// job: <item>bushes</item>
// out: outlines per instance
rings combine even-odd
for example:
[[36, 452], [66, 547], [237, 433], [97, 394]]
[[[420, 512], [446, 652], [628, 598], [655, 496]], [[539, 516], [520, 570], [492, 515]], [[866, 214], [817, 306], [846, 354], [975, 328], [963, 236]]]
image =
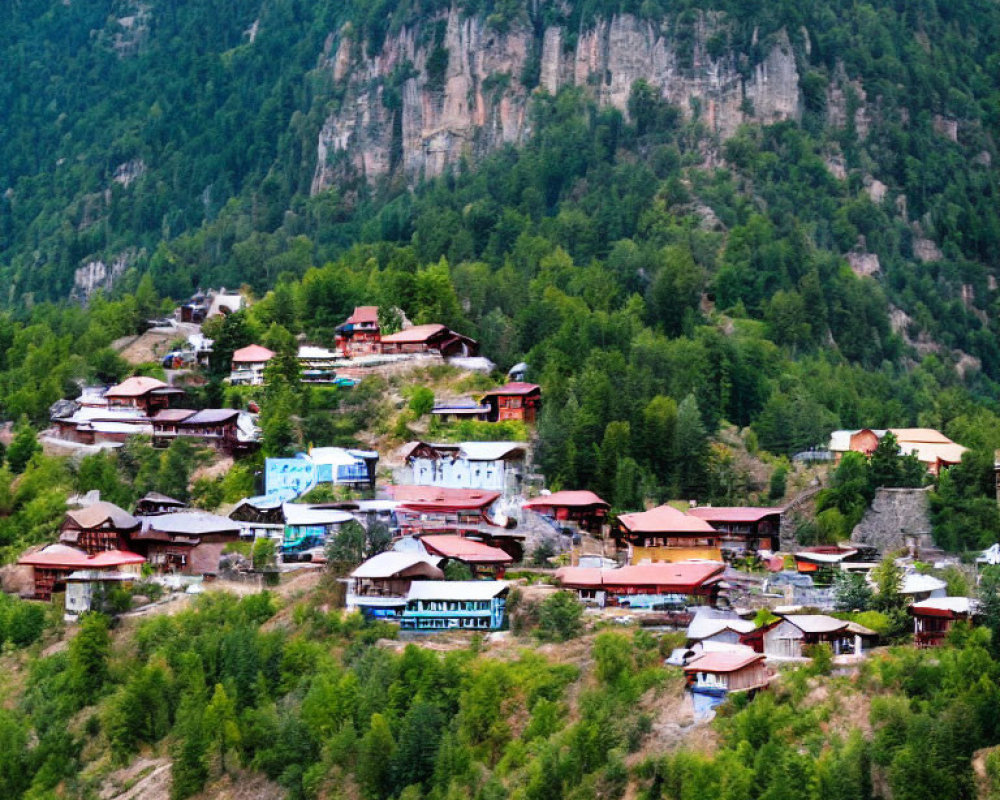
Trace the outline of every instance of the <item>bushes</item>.
[[581, 634], [583, 630], [583, 606], [572, 592], [566, 591], [558, 591], [542, 601], [538, 608], [538, 626], [536, 635], [544, 641], [565, 641]]
[[39, 639], [46, 628], [47, 622], [45, 608], [37, 603], [31, 603], [12, 596], [0, 593], [0, 647], [8, 642], [17, 647], [26, 647]]

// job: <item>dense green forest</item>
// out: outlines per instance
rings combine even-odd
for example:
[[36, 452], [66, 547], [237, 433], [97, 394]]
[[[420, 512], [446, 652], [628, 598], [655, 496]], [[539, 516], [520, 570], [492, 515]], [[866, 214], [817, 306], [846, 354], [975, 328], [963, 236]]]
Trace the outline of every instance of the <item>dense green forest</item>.
[[[393, 627], [326, 610], [323, 591], [283, 610], [272, 596], [206, 595], [181, 613], [156, 617], [114, 632], [101, 615], [88, 614], [63, 651], [42, 656], [35, 650], [13, 650], [3, 657], [27, 678], [0, 711], [0, 790], [6, 798], [96, 797], [105, 778], [141, 751], [148, 758], [170, 756], [173, 800], [182, 800], [219, 781], [246, 781], [251, 771], [263, 773], [294, 798], [360, 797], [366, 800], [620, 798], [630, 783], [644, 800], [704, 798], [804, 798], [858, 800], [886, 796], [914, 800], [976, 797], [972, 753], [1000, 742], [995, 711], [1000, 679], [988, 630], [957, 630], [948, 646], [932, 654], [904, 647], [872, 657], [854, 677], [825, 678], [823, 665], [784, 669], [779, 683], [755, 700], [733, 699], [710, 729], [704, 722], [678, 729], [676, 742], [662, 738], [680, 711], [681, 671], [661, 664], [674, 638], [641, 631], [599, 630], [539, 653], [529, 647], [545, 629], [523, 629], [515, 640], [491, 646], [478, 639], [442, 652], [416, 646], [392, 647]], [[997, 754], [985, 756], [985, 789], [1000, 789]]]

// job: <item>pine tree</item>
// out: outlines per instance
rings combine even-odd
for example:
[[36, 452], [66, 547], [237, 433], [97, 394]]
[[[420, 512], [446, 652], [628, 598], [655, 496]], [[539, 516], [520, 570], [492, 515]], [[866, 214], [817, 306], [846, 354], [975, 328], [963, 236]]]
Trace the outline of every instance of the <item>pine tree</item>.
[[675, 447], [676, 481], [678, 489], [682, 496], [689, 499], [697, 499], [705, 495], [707, 484], [708, 437], [700, 413], [697, 401], [693, 394], [689, 394], [678, 407]]
[[359, 747], [356, 774], [364, 797], [368, 800], [384, 800], [392, 795], [393, 789], [392, 762], [395, 747], [395, 743], [387, 721], [382, 714], [376, 713], [372, 715], [369, 729], [361, 741]]
[[8, 447], [6, 455], [8, 465], [15, 474], [19, 474], [23, 472], [34, 455], [43, 451], [34, 430], [26, 416], [22, 416], [16, 427], [13, 439]]

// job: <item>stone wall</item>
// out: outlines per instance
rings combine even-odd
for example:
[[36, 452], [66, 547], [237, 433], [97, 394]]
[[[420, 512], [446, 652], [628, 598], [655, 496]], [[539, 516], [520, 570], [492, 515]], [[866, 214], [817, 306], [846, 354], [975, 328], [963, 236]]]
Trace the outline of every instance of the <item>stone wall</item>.
[[918, 536], [921, 549], [929, 549], [932, 545], [929, 509], [929, 487], [919, 489], [905, 489], [883, 488], [879, 489], [870, 507], [854, 530], [851, 538], [854, 543], [876, 546], [882, 553], [907, 547], [905, 536]]

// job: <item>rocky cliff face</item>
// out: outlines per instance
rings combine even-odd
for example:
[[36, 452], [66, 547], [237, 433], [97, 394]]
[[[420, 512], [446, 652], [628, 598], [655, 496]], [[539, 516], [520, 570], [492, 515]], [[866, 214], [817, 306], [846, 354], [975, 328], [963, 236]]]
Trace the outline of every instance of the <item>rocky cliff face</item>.
[[349, 29], [330, 39], [326, 62], [343, 97], [337, 109], [328, 116], [319, 137], [317, 166], [312, 188], [315, 194], [342, 177], [357, 176], [371, 180], [400, 169], [409, 180], [438, 175], [464, 156], [474, 159], [507, 143], [520, 144], [530, 135], [529, 92], [523, 80], [537, 62], [538, 87], [552, 94], [565, 86], [585, 87], [600, 105], [626, 111], [633, 82], [644, 79], [688, 116], [697, 113], [711, 131], [726, 139], [743, 121], [773, 122], [801, 116], [801, 96], [795, 56], [786, 36], [779, 36], [760, 63], [740, 70], [734, 53], [709, 56], [707, 43], [719, 22], [704, 16], [695, 28], [693, 46], [682, 59], [677, 43], [665, 28], [629, 15], [616, 16], [578, 34], [574, 47], [567, 47], [567, 30], [551, 26], [539, 34], [524, 25], [497, 32], [480, 17], [464, 17], [454, 8], [447, 16], [424, 22], [387, 39], [378, 54], [367, 55], [365, 43], [355, 41]]
[[856, 543], [875, 546], [883, 553], [903, 549], [915, 542], [921, 550], [933, 550], [932, 533], [929, 508], [929, 489], [902, 489], [880, 488], [871, 505], [853, 532], [851, 540]]

